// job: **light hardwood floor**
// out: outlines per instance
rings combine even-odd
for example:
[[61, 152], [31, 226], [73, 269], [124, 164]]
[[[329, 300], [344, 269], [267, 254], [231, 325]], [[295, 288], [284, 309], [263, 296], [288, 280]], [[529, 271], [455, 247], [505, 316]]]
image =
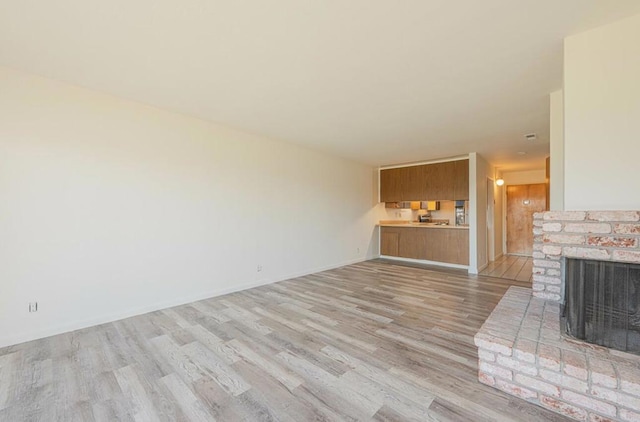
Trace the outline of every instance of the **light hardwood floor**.
[[526, 282], [532, 281], [532, 275], [533, 261], [532, 257], [512, 255], [504, 255], [492, 262], [482, 271], [479, 273], [482, 275]]
[[342, 420], [411, 421], [559, 421], [565, 418], [477, 382], [477, 350], [473, 343], [473, 336], [510, 285], [523, 283], [488, 277], [471, 277], [460, 271], [443, 271], [397, 265], [379, 259], [144, 315], [23, 344], [0, 349], [0, 421], [271, 421], [338, 421]]

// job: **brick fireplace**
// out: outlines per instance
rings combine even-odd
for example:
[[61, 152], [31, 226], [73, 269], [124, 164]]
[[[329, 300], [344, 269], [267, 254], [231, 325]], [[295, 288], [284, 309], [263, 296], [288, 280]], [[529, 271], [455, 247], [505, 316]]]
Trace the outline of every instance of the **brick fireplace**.
[[568, 211], [534, 214], [534, 260], [532, 289], [511, 287], [474, 338], [479, 350], [479, 381], [577, 420], [598, 421], [640, 421], [640, 356], [612, 350], [570, 338], [562, 334], [560, 324], [560, 307], [564, 292], [564, 258], [577, 258], [636, 263], [640, 262], [640, 211], [600, 211], [596, 212]]
[[557, 301], [561, 301], [563, 292], [562, 277], [562, 257], [595, 259], [599, 260], [636, 263], [640, 262], [640, 212], [632, 211], [604, 211], [594, 212], [567, 211], [538, 213], [534, 215], [533, 289], [535, 297]]

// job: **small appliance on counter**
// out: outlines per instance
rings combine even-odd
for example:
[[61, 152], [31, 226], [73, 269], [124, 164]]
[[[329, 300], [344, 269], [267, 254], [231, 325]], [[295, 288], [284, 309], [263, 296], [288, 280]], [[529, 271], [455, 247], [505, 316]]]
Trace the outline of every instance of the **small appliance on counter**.
[[427, 214], [423, 214], [425, 215], [419, 215], [418, 218], [418, 222], [422, 223], [426, 223], [431, 222], [431, 215]]

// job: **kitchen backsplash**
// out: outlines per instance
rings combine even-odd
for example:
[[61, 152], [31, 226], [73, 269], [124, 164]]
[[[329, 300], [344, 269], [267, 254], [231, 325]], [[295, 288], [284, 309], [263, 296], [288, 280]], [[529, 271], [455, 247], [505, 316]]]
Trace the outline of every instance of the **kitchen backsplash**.
[[[419, 215], [428, 213], [426, 210], [396, 209], [388, 208], [382, 208], [382, 215], [379, 220], [407, 220], [416, 221]], [[455, 223], [455, 201], [440, 201], [440, 210], [434, 211], [430, 211], [432, 219], [443, 220], [449, 220], [449, 224], [454, 225]]]

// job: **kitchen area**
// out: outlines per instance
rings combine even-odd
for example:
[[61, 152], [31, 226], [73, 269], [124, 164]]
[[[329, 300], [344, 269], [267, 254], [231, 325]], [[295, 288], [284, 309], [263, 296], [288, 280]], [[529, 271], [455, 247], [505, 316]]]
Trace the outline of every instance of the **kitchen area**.
[[469, 263], [469, 159], [460, 159], [441, 162], [379, 169], [380, 185], [379, 200], [385, 204], [379, 223], [380, 231], [380, 255], [384, 258], [397, 259], [466, 269]]

